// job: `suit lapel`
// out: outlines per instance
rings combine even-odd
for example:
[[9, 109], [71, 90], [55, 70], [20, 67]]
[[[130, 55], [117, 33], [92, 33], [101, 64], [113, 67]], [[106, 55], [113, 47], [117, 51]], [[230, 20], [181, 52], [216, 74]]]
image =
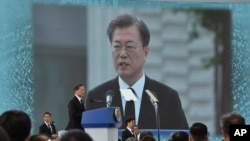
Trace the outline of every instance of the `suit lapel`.
[[112, 106], [115, 106], [120, 107], [121, 112], [123, 113], [123, 110], [121, 98], [121, 94], [119, 88], [118, 77], [114, 78], [116, 79], [112, 79], [114, 80], [111, 82], [109, 87], [113, 89], [114, 93], [113, 101], [112, 102]]
[[[145, 90], [148, 89], [152, 91], [154, 90], [154, 82], [152, 81], [146, 76], [145, 79], [145, 85], [144, 85], [142, 97], [140, 111], [138, 125], [139, 123], [140, 128], [148, 127], [152, 128], [156, 128], [155, 123], [156, 119], [155, 116], [155, 112], [154, 107], [149, 99], [147, 94], [146, 94]], [[149, 121], [146, 119], [151, 119], [151, 122], [147, 122]]]

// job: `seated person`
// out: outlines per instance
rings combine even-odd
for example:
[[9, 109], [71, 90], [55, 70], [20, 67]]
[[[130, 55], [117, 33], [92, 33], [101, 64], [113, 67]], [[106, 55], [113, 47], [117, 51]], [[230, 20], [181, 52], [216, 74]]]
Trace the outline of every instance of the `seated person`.
[[143, 141], [156, 141], [154, 137], [150, 135], [147, 135], [143, 137], [142, 140]]
[[87, 133], [80, 129], [71, 129], [69, 130], [63, 134], [60, 138], [60, 141], [93, 141], [93, 140], [88, 133]]
[[23, 141], [27, 140], [30, 136], [31, 126], [31, 120], [28, 114], [23, 111], [19, 110], [9, 110], [2, 113], [2, 115], [0, 117], [0, 126], [2, 126], [8, 134], [11, 141]]
[[29, 139], [29, 141], [47, 141], [51, 138], [46, 134], [34, 134], [36, 135], [32, 135]]
[[223, 141], [230, 141], [230, 136], [229, 132], [230, 133], [229, 129], [230, 125], [245, 125], [245, 121], [244, 117], [239, 114], [235, 113], [231, 112], [233, 113], [228, 113], [221, 116], [220, 120], [220, 124], [222, 129], [221, 132], [223, 136], [224, 140], [223, 138]]
[[10, 139], [7, 132], [6, 133], [5, 129], [0, 126], [0, 141], [10, 141]]
[[183, 131], [178, 131], [174, 133], [173, 133], [170, 137], [168, 141], [188, 141], [189, 139], [189, 134]]
[[142, 141], [142, 138], [145, 136], [152, 136], [153, 138], [153, 133], [150, 131], [144, 131], [140, 134], [139, 141]]
[[194, 123], [190, 128], [190, 130], [189, 141], [208, 141], [208, 133], [207, 126], [205, 124], [198, 122]]

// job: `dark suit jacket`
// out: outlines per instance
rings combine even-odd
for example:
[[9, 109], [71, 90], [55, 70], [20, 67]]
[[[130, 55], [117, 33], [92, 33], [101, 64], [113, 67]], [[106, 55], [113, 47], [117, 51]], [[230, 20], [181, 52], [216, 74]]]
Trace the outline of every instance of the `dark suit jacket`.
[[81, 129], [85, 130], [84, 129], [81, 124], [82, 112], [86, 111], [85, 110], [84, 104], [81, 104], [75, 95], [73, 98], [73, 99], [70, 100], [68, 104], [68, 111], [69, 119], [68, 126], [67, 124], [66, 130], [73, 129]]
[[51, 125], [53, 132], [52, 134], [51, 131], [48, 126], [44, 123], [41, 125], [40, 124], [39, 130], [39, 134], [46, 134], [50, 136], [53, 134], [56, 134], [56, 129], [54, 124], [51, 124]]
[[125, 128], [123, 132], [122, 130], [122, 141], [126, 141], [127, 138], [131, 137], [135, 137], [135, 135], [133, 135], [126, 127], [126, 130]]
[[[145, 129], [157, 129], [156, 120], [155, 109], [148, 97], [145, 91], [147, 89], [156, 93], [159, 101], [158, 107], [160, 120], [160, 129], [188, 129], [187, 121], [177, 92], [173, 89], [166, 85], [156, 81], [146, 76], [145, 80], [145, 84], [143, 90], [140, 112], [138, 120], [138, 124], [140, 128]], [[113, 90], [115, 94], [114, 93], [113, 100], [111, 106], [121, 107], [122, 115], [124, 110], [122, 106], [121, 93], [120, 95], [118, 80], [118, 76], [116, 78], [108, 81], [100, 85], [89, 91], [87, 95], [86, 104], [86, 109], [89, 110], [106, 106], [106, 102], [91, 102], [91, 100], [100, 100], [105, 101], [105, 92], [108, 90]], [[120, 128], [125, 128], [125, 124], [124, 122]], [[124, 118], [123, 116], [123, 120], [125, 120]]]

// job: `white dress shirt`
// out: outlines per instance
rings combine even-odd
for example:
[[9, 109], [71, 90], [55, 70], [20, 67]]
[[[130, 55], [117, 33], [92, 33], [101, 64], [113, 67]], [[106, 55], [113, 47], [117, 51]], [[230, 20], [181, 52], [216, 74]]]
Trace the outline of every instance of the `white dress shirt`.
[[[133, 88], [137, 96], [137, 101], [134, 101], [135, 107], [135, 123], [138, 124], [138, 120], [140, 111], [141, 103], [142, 95], [145, 82], [145, 74], [143, 74], [141, 78], [135, 83], [134, 84], [133, 86], [129, 86], [125, 81], [124, 82], [120, 76], [119, 76], [118, 80], [119, 84], [119, 88], [122, 89]], [[124, 97], [121, 97], [122, 101], [123, 110], [124, 109], [125, 109], [126, 99], [125, 101]], [[123, 111], [125, 112], [125, 110]]]

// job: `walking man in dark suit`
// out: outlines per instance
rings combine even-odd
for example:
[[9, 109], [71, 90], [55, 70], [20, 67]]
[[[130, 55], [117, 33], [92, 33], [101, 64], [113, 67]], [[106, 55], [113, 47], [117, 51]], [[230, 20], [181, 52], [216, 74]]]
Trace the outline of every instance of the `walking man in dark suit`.
[[51, 122], [51, 113], [47, 112], [46, 111], [43, 115], [43, 119], [44, 123], [41, 125], [40, 124], [39, 130], [39, 134], [45, 134], [51, 137], [56, 137], [57, 135], [56, 128], [54, 124], [54, 123]]
[[133, 129], [134, 123], [135, 121], [133, 117], [128, 117], [125, 122], [126, 123], [126, 127], [122, 133], [122, 141], [126, 141], [126, 139], [130, 137], [134, 137], [136, 139], [135, 133], [134, 133]]
[[[155, 110], [155, 108], [148, 97], [147, 93], [144, 91], [148, 89], [156, 94], [159, 101], [158, 105], [158, 109], [161, 129], [188, 129], [188, 125], [177, 91], [166, 85], [162, 83], [156, 81], [148, 77], [144, 72], [143, 67], [145, 63], [149, 53], [149, 46], [150, 34], [147, 25], [141, 20], [131, 15], [124, 14], [119, 16], [115, 19], [111, 21], [108, 27], [107, 32], [112, 48], [112, 52], [113, 64], [118, 76], [111, 80], [107, 81], [91, 90], [88, 93], [86, 101], [86, 109], [89, 110], [102, 107], [105, 107], [105, 103], [99, 102], [91, 102], [92, 99], [96, 99], [100, 100], [105, 101], [105, 92], [109, 90], [113, 90], [114, 92], [113, 101], [111, 106], [115, 106], [120, 107], [124, 118], [125, 116], [125, 106], [126, 102], [120, 93], [120, 89], [132, 88], [137, 97], [137, 101], [134, 101], [135, 117], [135, 122], [143, 129], [147, 128], [149, 129], [153, 129], [157, 128]], [[125, 128], [126, 126], [124, 123], [121, 128]]]
[[86, 111], [85, 110], [84, 103], [82, 99], [85, 94], [85, 88], [83, 84], [77, 84], [74, 88], [74, 95], [73, 99], [70, 100], [68, 104], [68, 109], [69, 119], [68, 126], [67, 124], [66, 130], [73, 129], [80, 129], [84, 130], [84, 129], [81, 124], [82, 112]]

